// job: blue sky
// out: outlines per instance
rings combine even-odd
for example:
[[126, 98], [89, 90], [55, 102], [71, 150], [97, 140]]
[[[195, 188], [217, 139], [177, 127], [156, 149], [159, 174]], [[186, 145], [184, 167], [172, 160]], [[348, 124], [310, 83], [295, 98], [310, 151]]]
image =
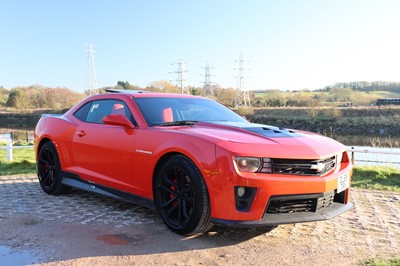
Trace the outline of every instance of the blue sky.
[[208, 62], [211, 67], [212, 80], [224, 87], [236, 87], [235, 70], [240, 54], [244, 56], [248, 89], [317, 89], [336, 82], [385, 80], [400, 81], [400, 0], [358, 1], [346, 0], [324, 1], [318, 0], [210, 1], [144, 1], [90, 1], [0, 0], [0, 86], [10, 89], [16, 86], [27, 86], [35, 84], [56, 87], [66, 87], [80, 92], [84, 91], [87, 72], [86, 43], [94, 44], [96, 70], [99, 87], [114, 85], [120, 80], [144, 87], [157, 80], [176, 80], [176, 65], [170, 65], [184, 58], [188, 72], [186, 76], [189, 85], [201, 86], [204, 79], [204, 66]]

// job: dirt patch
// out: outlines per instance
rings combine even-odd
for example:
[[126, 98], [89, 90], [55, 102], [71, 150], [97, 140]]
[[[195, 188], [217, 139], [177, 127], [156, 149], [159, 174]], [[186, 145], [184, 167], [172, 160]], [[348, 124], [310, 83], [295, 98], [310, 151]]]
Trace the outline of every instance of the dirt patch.
[[227, 265], [236, 264], [264, 265], [354, 265], [365, 259], [378, 257], [389, 258], [400, 255], [400, 193], [353, 189], [351, 197], [355, 208], [343, 215], [327, 221], [259, 228], [238, 228], [214, 227], [209, 233], [187, 237], [182, 237], [171, 232], [165, 227], [155, 211], [85, 192], [74, 190], [68, 195], [60, 196], [49, 196], [42, 192], [35, 176], [2, 176], [0, 182], [0, 245], [9, 247], [12, 252], [27, 251], [44, 265], [90, 265], [94, 264], [117, 265]]

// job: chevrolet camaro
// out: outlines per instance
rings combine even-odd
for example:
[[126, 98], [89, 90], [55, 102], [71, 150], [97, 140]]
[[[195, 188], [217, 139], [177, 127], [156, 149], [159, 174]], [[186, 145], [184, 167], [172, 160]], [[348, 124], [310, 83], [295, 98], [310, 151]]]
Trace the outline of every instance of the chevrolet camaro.
[[65, 193], [73, 187], [157, 209], [166, 226], [177, 234], [188, 235], [208, 231], [213, 224], [241, 226], [260, 226], [315, 221], [329, 219], [350, 209], [349, 192], [352, 166], [345, 146], [331, 139], [318, 134], [249, 122], [228, 108], [210, 99], [189, 95], [112, 90], [107, 93], [88, 97], [62, 115], [43, 114], [35, 129], [35, 148], [39, 183], [44, 192], [54, 195]]

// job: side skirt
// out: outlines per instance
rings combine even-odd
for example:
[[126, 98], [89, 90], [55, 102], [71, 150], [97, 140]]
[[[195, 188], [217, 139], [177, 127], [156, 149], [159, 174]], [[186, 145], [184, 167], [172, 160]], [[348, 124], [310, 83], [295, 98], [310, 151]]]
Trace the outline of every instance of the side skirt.
[[77, 175], [72, 173], [66, 172], [62, 172], [63, 179], [62, 180], [62, 184], [87, 191], [92, 192], [108, 197], [132, 203], [149, 208], [155, 209], [154, 203], [152, 200], [121, 191], [111, 188], [83, 180]]

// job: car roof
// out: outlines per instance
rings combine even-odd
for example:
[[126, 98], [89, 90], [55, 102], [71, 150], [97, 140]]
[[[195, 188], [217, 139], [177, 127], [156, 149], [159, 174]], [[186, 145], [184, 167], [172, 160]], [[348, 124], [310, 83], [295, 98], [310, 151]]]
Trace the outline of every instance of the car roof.
[[187, 94], [167, 93], [159, 93], [147, 91], [135, 90], [120, 90], [109, 89], [105, 90], [110, 94], [115, 94], [113, 93], [129, 95], [135, 98], [204, 98], [200, 96], [191, 95]]

